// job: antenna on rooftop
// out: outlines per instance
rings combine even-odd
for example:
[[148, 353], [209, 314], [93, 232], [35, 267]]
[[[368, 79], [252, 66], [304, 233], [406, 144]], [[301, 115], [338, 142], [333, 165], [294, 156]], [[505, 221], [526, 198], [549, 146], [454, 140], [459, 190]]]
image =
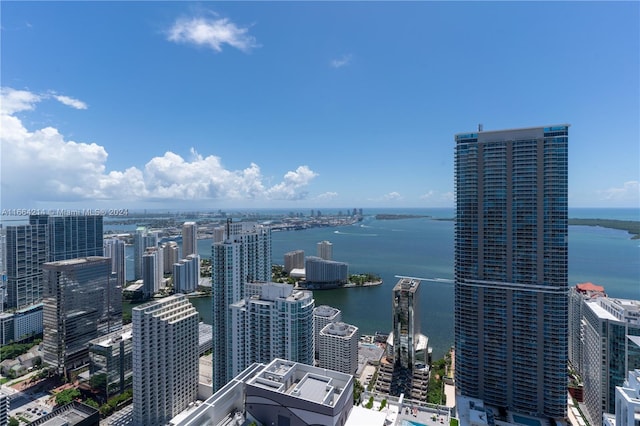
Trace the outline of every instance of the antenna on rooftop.
[[483, 124], [481, 123], [479, 124], [478, 125], [478, 132], [482, 132], [483, 130]]

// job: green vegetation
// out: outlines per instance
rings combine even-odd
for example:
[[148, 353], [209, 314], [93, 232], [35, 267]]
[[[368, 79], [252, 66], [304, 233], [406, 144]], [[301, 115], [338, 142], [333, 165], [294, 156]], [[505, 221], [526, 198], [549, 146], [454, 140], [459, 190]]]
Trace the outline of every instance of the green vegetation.
[[40, 339], [35, 339], [34, 341], [27, 343], [15, 343], [4, 346], [0, 348], [0, 360], [10, 359], [14, 359], [19, 356], [25, 353], [30, 349], [35, 346], [41, 343], [43, 341]]
[[640, 239], [640, 221], [629, 221], [605, 219], [586, 219], [570, 218], [568, 222], [571, 225], [594, 226], [598, 226], [611, 229], [624, 230], [631, 234], [632, 234], [632, 239]]
[[106, 417], [110, 415], [115, 411], [126, 405], [132, 401], [132, 389], [127, 389], [121, 394], [108, 399], [107, 403], [106, 403], [101, 406], [99, 410], [102, 416]]
[[55, 399], [56, 405], [63, 405], [67, 404], [80, 397], [80, 390], [73, 388], [67, 389], [60, 392], [55, 395]]
[[83, 400], [84, 404], [85, 404], [95, 408], [98, 409], [100, 408], [99, 403], [94, 400], [90, 398], [89, 398], [84, 401]]
[[275, 282], [284, 283], [295, 284], [296, 280], [290, 277], [287, 272], [284, 271], [284, 266], [282, 265], [272, 264], [272, 281]]
[[376, 369], [372, 377], [367, 386], [367, 391], [372, 391], [374, 387], [377, 380], [378, 373], [378, 369]]
[[361, 397], [362, 393], [364, 390], [364, 388], [362, 384], [359, 380], [355, 379], [354, 381], [353, 396], [353, 400], [356, 405], [360, 402]]
[[19, 426], [20, 422], [19, 420], [14, 417], [10, 417], [8, 422], [8, 426]]
[[365, 405], [365, 408], [370, 409], [372, 408], [374, 403], [374, 399], [371, 395], [368, 401]]
[[373, 274], [368, 273], [364, 274], [354, 274], [349, 276], [349, 282], [352, 283], [357, 284], [355, 285], [360, 286], [368, 282], [376, 282], [381, 280], [382, 279], [378, 276]]
[[385, 399], [383, 399], [380, 406], [379, 411], [382, 411], [387, 404], [387, 400]]
[[450, 421], [450, 426], [458, 426], [459, 422], [458, 419], [454, 418], [451, 418]]
[[444, 393], [444, 386], [443, 379], [445, 376], [448, 362], [446, 358], [444, 358], [434, 362], [431, 367], [431, 370], [427, 395], [427, 402], [441, 405], [446, 402], [446, 397]]

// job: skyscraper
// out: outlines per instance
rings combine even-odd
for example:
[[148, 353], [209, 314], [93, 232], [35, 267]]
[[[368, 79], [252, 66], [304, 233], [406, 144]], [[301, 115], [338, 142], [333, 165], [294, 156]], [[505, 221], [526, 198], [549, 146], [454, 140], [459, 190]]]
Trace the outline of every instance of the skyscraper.
[[42, 297], [42, 264], [48, 261], [48, 228], [46, 224], [25, 224], [27, 225], [9, 226], [6, 230], [6, 272], [7, 276], [6, 291], [6, 307], [19, 309], [39, 302]]
[[[58, 373], [67, 377], [70, 371], [89, 362], [88, 348], [90, 340], [110, 331], [112, 322], [118, 320], [112, 316], [113, 310], [110, 306], [112, 299], [110, 293], [111, 259], [104, 257], [87, 257], [46, 263], [42, 265], [44, 286], [43, 313], [44, 321], [43, 354], [44, 361], [56, 368]], [[115, 325], [117, 329], [122, 325], [120, 316], [120, 323]], [[117, 303], [122, 303], [120, 297]]]
[[38, 215], [30, 216], [30, 224], [47, 224], [48, 228], [48, 262], [79, 258], [98, 256], [103, 256], [104, 251], [103, 246], [103, 216], [93, 215], [57, 216]]
[[488, 404], [530, 414], [557, 418], [564, 417], [566, 412], [567, 366], [567, 163], [568, 125], [495, 131], [481, 131], [456, 135], [455, 161], [456, 211], [455, 242], [455, 374], [456, 386], [462, 395], [482, 399]]
[[[427, 349], [419, 346], [421, 340], [419, 307], [420, 301], [419, 295], [420, 281], [408, 278], [401, 278], [393, 289], [393, 300], [392, 304], [393, 316], [393, 355], [394, 363], [405, 369], [413, 369], [414, 365], [418, 362], [417, 351]], [[424, 355], [419, 363], [425, 364]]]
[[316, 351], [319, 353], [318, 362], [319, 367], [341, 372], [348, 374], [355, 374], [358, 366], [358, 349], [359, 331], [356, 326], [340, 322], [331, 322], [324, 327], [320, 332], [318, 342], [319, 347]]
[[104, 256], [111, 258], [112, 273], [116, 274], [117, 285], [124, 288], [126, 282], [125, 259], [125, 245], [124, 241], [115, 238], [104, 240]]
[[197, 254], [197, 224], [194, 222], [185, 222], [182, 227], [182, 258], [187, 258], [188, 255], [193, 254]]
[[317, 243], [317, 257], [319, 257], [325, 260], [332, 260], [332, 243], [328, 241], [325, 240]]
[[254, 284], [254, 288], [259, 289], [260, 293], [237, 302], [230, 306], [232, 321], [232, 359], [231, 368], [232, 374], [236, 375], [255, 362], [269, 362], [276, 357], [292, 361], [313, 365], [314, 353], [313, 317], [314, 302], [313, 295], [310, 291], [294, 290], [292, 284], [263, 282]]
[[158, 243], [157, 234], [148, 232], [146, 227], [141, 226], [136, 228], [136, 232], [134, 235], [134, 279], [138, 280], [143, 278], [143, 262], [142, 258], [145, 254], [145, 250], [150, 247], [156, 247]]
[[233, 357], [231, 341], [233, 331], [231, 327], [231, 313], [229, 306], [245, 297], [244, 287], [246, 282], [257, 281], [271, 281], [271, 235], [270, 228], [248, 222], [233, 223], [229, 220], [226, 225], [224, 238], [223, 242], [217, 242], [212, 245], [212, 304], [213, 314], [212, 318], [213, 326], [213, 385], [214, 393], [235, 376], [231, 372], [231, 366]]
[[132, 311], [133, 332], [132, 336], [133, 348], [133, 395], [134, 400], [133, 417], [133, 425], [163, 425], [168, 423], [170, 419], [180, 413], [197, 398], [198, 378], [198, 314], [195, 308], [184, 295], [175, 295], [135, 307]]

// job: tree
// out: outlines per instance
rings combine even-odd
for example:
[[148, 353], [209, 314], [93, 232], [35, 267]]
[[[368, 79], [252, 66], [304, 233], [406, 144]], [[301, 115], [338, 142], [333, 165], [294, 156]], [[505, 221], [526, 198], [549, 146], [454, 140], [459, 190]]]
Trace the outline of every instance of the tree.
[[10, 417], [8, 422], [8, 426], [19, 426], [20, 423], [19, 420], [14, 417]]
[[89, 398], [84, 401], [85, 404], [95, 408], [98, 409], [99, 409], [99, 404], [94, 400], [90, 398]]
[[67, 389], [60, 392], [55, 396], [56, 405], [63, 405], [71, 402], [80, 396], [80, 391], [74, 388], [70, 388], [72, 389]]

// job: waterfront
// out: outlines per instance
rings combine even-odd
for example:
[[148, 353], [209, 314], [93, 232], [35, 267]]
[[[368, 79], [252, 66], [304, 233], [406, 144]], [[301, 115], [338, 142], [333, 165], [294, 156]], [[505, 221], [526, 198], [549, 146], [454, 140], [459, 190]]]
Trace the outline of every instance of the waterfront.
[[[420, 218], [389, 220], [375, 220], [373, 211], [359, 224], [343, 227], [314, 228], [310, 230], [274, 232], [272, 236], [272, 262], [281, 264], [286, 251], [301, 249], [308, 255], [315, 255], [317, 241], [328, 240], [333, 243], [334, 260], [349, 262], [349, 273], [369, 272], [380, 276], [384, 282], [379, 287], [353, 288], [314, 292], [316, 305], [327, 304], [343, 310], [343, 320], [359, 327], [361, 334], [371, 334], [377, 331], [388, 332], [391, 327], [391, 290], [397, 281], [396, 275], [453, 279], [454, 221]], [[640, 299], [640, 243], [624, 231], [585, 226], [569, 226], [569, 285], [587, 281], [603, 285], [611, 297]], [[423, 333], [427, 335], [434, 350], [434, 357], [441, 357], [453, 343], [453, 285], [442, 282], [422, 282], [421, 287], [421, 325]], [[570, 217], [605, 218], [638, 221], [637, 210], [586, 209], [570, 213]], [[192, 299], [205, 322], [211, 323], [211, 298]], [[453, 217], [452, 209], [434, 209], [430, 210], [408, 210], [441, 218]], [[202, 257], [210, 257], [211, 240], [200, 240], [197, 244]]]

